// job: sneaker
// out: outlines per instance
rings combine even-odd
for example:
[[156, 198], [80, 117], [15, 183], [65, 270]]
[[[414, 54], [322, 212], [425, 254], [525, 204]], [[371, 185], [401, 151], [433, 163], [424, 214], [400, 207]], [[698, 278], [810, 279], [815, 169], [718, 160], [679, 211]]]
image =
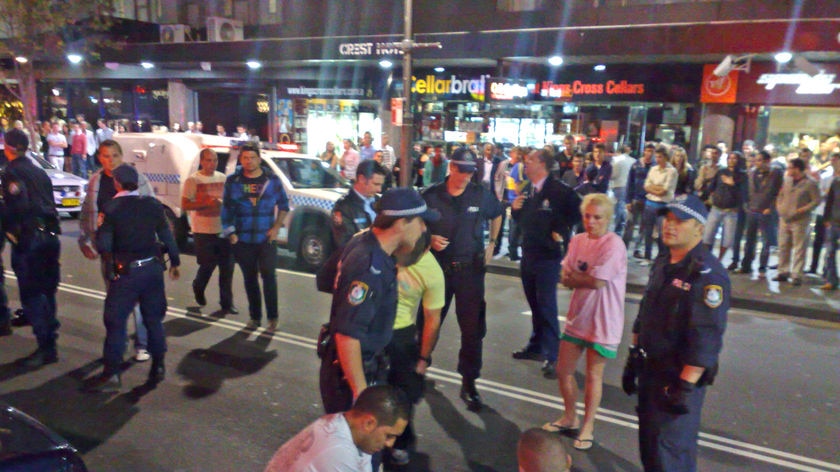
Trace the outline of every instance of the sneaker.
[[644, 267], [648, 266], [652, 264], [652, 261], [649, 259], [643, 259], [643, 260], [639, 262], [639, 265], [643, 267]]
[[272, 333], [276, 331], [278, 323], [277, 320], [269, 320], [268, 323], [266, 330], [268, 332], [272, 332]]
[[407, 449], [399, 449], [393, 448], [390, 452], [391, 463], [396, 466], [405, 466], [409, 464], [410, 460], [410, 455]]
[[134, 357], [135, 361], [139, 362], [143, 362], [148, 361], [151, 357], [149, 353], [146, 349], [138, 348]]

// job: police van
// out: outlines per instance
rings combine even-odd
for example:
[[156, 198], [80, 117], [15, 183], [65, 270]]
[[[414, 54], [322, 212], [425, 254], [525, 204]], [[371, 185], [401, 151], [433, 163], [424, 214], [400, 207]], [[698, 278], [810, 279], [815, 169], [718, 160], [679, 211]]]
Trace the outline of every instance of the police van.
[[[313, 270], [321, 266], [332, 252], [331, 211], [335, 202], [349, 190], [350, 183], [318, 158], [292, 152], [262, 149], [260, 154], [264, 162], [280, 179], [288, 196], [290, 208], [279, 237], [279, 246], [295, 253], [298, 261], [305, 269]], [[215, 150], [219, 158], [218, 170], [230, 176], [237, 167], [239, 142], [230, 138], [201, 134], [177, 133], [124, 133], [113, 137], [123, 148], [124, 162], [133, 165], [146, 176], [164, 207], [179, 246], [183, 247], [187, 242], [190, 231], [188, 214], [180, 208], [183, 182], [199, 168], [199, 152], [206, 147]]]

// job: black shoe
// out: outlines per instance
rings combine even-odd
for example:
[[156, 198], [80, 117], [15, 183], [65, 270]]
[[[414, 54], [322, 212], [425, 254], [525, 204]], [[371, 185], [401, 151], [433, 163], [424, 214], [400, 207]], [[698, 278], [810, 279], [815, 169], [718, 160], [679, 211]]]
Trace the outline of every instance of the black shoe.
[[164, 360], [162, 359], [153, 358], [152, 365], [148, 377], [148, 382], [152, 384], [157, 384], [165, 380], [165, 374], [166, 372]]
[[778, 269], [778, 264], [774, 265], [770, 265], [769, 268], [769, 269], [774, 270]]
[[239, 313], [238, 309], [234, 306], [229, 306], [231, 307], [222, 307], [222, 311], [227, 314], [236, 315], [240, 314]]
[[38, 368], [50, 364], [58, 362], [58, 357], [56, 349], [46, 349], [38, 348], [38, 349], [22, 361], [25, 368]]
[[510, 261], [519, 261], [521, 259], [520, 256], [516, 255], [510, 255], [509, 258]]
[[2, 325], [0, 325], [0, 337], [12, 335], [13, 331], [10, 323], [6, 323]]
[[22, 327], [30, 325], [30, 323], [28, 319], [25, 315], [22, 309], [19, 309], [14, 312], [14, 316], [11, 318], [10, 322], [11, 326], [16, 327]]
[[551, 361], [547, 360], [543, 362], [541, 367], [541, 371], [544, 377], [548, 379], [557, 379], [556, 372], [556, 361]]
[[114, 374], [102, 373], [95, 378], [88, 384], [84, 390], [89, 393], [116, 393], [120, 391], [121, 387], [121, 380], [119, 374]]
[[468, 411], [479, 412], [483, 406], [481, 398], [476, 388], [474, 379], [468, 379], [464, 378], [462, 381], [462, 385], [460, 393], [460, 398], [466, 403]]
[[802, 280], [799, 278], [793, 278], [791, 281], [792, 286], [801, 286], [802, 284]]
[[529, 350], [527, 348], [523, 348], [523, 349], [512, 352], [512, 358], [519, 360], [539, 360], [543, 357], [540, 353]]
[[780, 274], [775, 277], [774, 277], [770, 280], [777, 282], [784, 282], [788, 281], [789, 276], [786, 274]]
[[198, 305], [204, 307], [207, 303], [206, 298], [204, 293], [194, 286], [193, 289], [195, 300]]
[[634, 251], [633, 256], [633, 258], [638, 259], [644, 259], [642, 252], [637, 250], [638, 251]]
[[738, 263], [736, 262], [732, 262], [727, 268], [728, 271], [736, 271], [736, 270], [738, 267]]
[[742, 274], [752, 274], [752, 272], [751, 268], [744, 267], [740, 267], [736, 272]]
[[758, 271], [760, 275], [761, 274], [765, 274], [767, 270], [767, 268], [765, 267], [759, 267]]

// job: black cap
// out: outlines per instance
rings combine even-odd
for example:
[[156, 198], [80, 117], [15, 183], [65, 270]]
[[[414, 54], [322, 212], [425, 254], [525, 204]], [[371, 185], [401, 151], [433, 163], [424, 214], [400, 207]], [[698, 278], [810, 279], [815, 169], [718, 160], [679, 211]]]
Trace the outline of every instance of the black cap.
[[12, 128], [5, 133], [5, 145], [10, 146], [17, 151], [25, 151], [29, 146], [29, 139], [25, 132], [21, 130], [16, 128]]
[[435, 222], [441, 217], [440, 213], [434, 209], [429, 209], [421, 195], [413, 188], [402, 187], [390, 189], [383, 194], [378, 204], [378, 210], [381, 215], [397, 218], [404, 218], [416, 216], [421, 216], [426, 222]]
[[137, 185], [139, 181], [139, 175], [137, 171], [133, 166], [127, 164], [123, 164], [113, 169], [113, 176], [116, 181], [123, 187], [128, 184], [132, 184]]
[[452, 154], [450, 162], [456, 166], [460, 172], [476, 172], [477, 159], [476, 155], [469, 148], [462, 147], [455, 150]]

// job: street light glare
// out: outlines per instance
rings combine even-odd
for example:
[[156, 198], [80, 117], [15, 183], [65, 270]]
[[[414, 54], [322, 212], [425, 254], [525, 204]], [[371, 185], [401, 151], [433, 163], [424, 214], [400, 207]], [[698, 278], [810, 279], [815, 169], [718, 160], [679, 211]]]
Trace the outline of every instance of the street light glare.
[[379, 62], [379, 66], [384, 69], [390, 69], [393, 65], [393, 64], [390, 60], [384, 59]]
[[81, 62], [83, 58], [81, 55], [73, 53], [74, 54], [69, 54], [68, 53], [67, 58], [71, 63], [76, 64], [77, 64]]
[[434, 70], [436, 72], [441, 73], [445, 71], [445, 68], [443, 67], [435, 67]]
[[560, 56], [553, 56], [548, 59], [549, 64], [552, 66], [559, 66], [563, 64], [563, 58]]
[[597, 64], [599, 65], [595, 65], [593, 69], [596, 71], [602, 71], [606, 70], [606, 65], [602, 64]]
[[792, 54], [789, 52], [778, 52], [774, 57], [774, 58], [778, 63], [783, 64], [788, 63], [792, 58]]
[[258, 69], [262, 67], [262, 64], [258, 61], [254, 60], [250, 60], [246, 62], [246, 64], [250, 69], [254, 70]]
[[151, 69], [155, 67], [155, 65], [154, 64], [150, 62], [144, 61], [145, 62], [141, 62], [141, 66], [145, 69]]
[[18, 56], [14, 59], [19, 63], [24, 64], [28, 62], [29, 61], [27, 57], [23, 56]]

